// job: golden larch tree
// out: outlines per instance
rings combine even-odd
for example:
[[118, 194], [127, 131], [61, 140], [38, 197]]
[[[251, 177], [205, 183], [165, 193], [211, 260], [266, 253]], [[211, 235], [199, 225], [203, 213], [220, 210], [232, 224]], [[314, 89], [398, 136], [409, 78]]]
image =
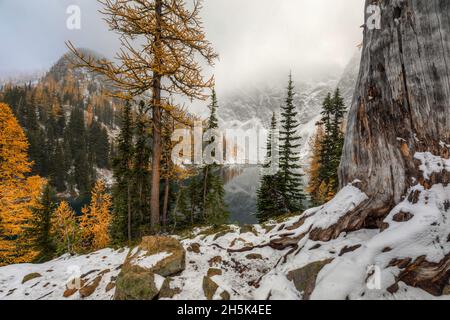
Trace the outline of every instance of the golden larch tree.
[[324, 130], [323, 125], [318, 123], [316, 132], [309, 143], [311, 150], [311, 155], [309, 161], [309, 166], [306, 171], [309, 179], [307, 188], [306, 189], [307, 193], [309, 194], [314, 205], [318, 205], [323, 204], [324, 200], [321, 194], [321, 186], [322, 182], [320, 178], [321, 160], [321, 148], [325, 133]]
[[205, 80], [202, 75], [202, 68], [199, 61], [201, 59], [212, 66], [217, 56], [204, 33], [200, 14], [202, 0], [194, 1], [190, 9], [183, 0], [98, 0], [103, 6], [102, 13], [111, 30], [120, 34], [121, 48], [116, 57], [116, 63], [104, 59], [100, 60], [84, 55], [75, 48], [72, 43], [68, 42], [68, 46], [81, 62], [75, 62], [80, 67], [88, 67], [91, 71], [104, 75], [116, 85], [117, 89], [114, 95], [122, 98], [129, 99], [136, 96], [149, 96], [147, 105], [152, 117], [152, 158], [151, 225], [154, 230], [159, 227], [160, 219], [160, 165], [162, 150], [162, 122], [161, 118], [163, 110], [171, 114], [175, 108], [169, 101], [170, 96], [182, 95], [190, 99], [207, 99], [203, 89], [213, 87], [213, 78]]
[[79, 240], [79, 226], [78, 226], [76, 214], [66, 201], [62, 201], [54, 213], [52, 220], [52, 234], [55, 240], [57, 248], [57, 251], [59, 254], [67, 252], [67, 253], [74, 254], [78, 250]]
[[110, 242], [111, 211], [112, 202], [111, 200], [111, 196], [107, 193], [105, 183], [102, 181], [98, 181], [94, 187], [91, 194], [92, 198], [89, 206], [82, 209], [83, 216], [82, 214], [80, 225], [84, 250], [93, 251], [105, 248]]
[[0, 265], [15, 263], [29, 262], [33, 260], [37, 253], [33, 250], [28, 242], [29, 240], [24, 236], [25, 230], [31, 226], [32, 210], [39, 207], [39, 202], [46, 180], [38, 176], [28, 176], [31, 171], [32, 164], [28, 159], [28, 142], [24, 132], [8, 105], [0, 103]]

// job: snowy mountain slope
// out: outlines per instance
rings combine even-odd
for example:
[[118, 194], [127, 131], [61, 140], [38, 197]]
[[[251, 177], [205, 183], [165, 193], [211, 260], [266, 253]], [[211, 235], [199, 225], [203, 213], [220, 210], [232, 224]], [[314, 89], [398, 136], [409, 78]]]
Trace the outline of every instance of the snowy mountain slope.
[[[450, 299], [450, 218], [450, 187], [448, 183], [418, 184], [410, 189], [405, 199], [394, 208], [385, 219], [381, 229], [365, 229], [341, 234], [335, 239], [328, 241], [314, 240], [313, 231], [330, 227], [367, 200], [367, 196], [357, 188], [357, 180], [354, 185], [347, 186], [330, 202], [320, 207], [308, 210], [299, 216], [268, 224], [242, 227], [232, 226], [218, 233], [212, 233], [207, 230], [197, 230], [189, 237], [180, 241], [186, 252], [184, 271], [171, 277], [170, 286], [173, 299], [206, 299], [206, 290], [213, 288], [212, 299], [251, 299]], [[0, 299], [64, 299], [64, 293], [71, 294], [67, 299], [111, 299], [114, 295], [115, 278], [129, 250], [114, 250], [106, 249], [86, 256], [63, 257], [41, 265], [14, 265], [0, 268]], [[414, 157], [419, 161], [423, 180], [438, 173], [448, 172], [448, 160], [425, 153]], [[67, 292], [66, 283], [73, 279], [73, 270], [78, 270], [82, 289]], [[163, 280], [159, 275], [154, 282], [160, 290]], [[67, 274], [67, 270], [72, 270], [72, 274]]]

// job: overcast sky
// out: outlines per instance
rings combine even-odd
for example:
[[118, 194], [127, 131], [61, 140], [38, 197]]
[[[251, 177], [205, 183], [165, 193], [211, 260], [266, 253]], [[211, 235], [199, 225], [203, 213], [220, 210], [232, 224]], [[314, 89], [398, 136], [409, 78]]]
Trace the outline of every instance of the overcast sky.
[[[244, 83], [264, 81], [268, 82], [270, 78], [285, 75], [292, 69], [296, 79], [322, 78], [326, 76], [338, 76], [356, 50], [356, 46], [362, 39], [363, 10], [364, 0], [205, 0], [203, 12], [204, 27], [208, 37], [221, 57], [214, 70], [217, 86], [221, 92]], [[70, 39], [76, 46], [90, 48], [107, 56], [112, 56], [117, 46], [116, 36], [108, 30], [98, 11], [99, 7], [95, 0], [0, 0], [0, 38], [2, 42], [0, 53], [0, 76], [16, 72], [48, 68], [67, 50], [63, 42]], [[79, 5], [81, 9], [81, 30], [70, 30], [66, 28], [67, 7], [73, 4]]]

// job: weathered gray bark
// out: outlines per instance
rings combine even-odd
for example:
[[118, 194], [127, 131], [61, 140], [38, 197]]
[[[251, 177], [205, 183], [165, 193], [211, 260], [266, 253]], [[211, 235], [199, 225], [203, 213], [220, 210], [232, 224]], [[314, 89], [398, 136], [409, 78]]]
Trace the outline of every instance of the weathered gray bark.
[[361, 187], [371, 199], [345, 224], [352, 224], [354, 228], [373, 225], [398, 202], [413, 182], [412, 178], [417, 176], [413, 157], [416, 152], [430, 151], [434, 154], [448, 156], [448, 149], [440, 146], [440, 141], [450, 143], [450, 0], [390, 0], [372, 1], [366, 0], [366, 6], [376, 2], [381, 6], [381, 30], [365, 28], [363, 49], [360, 72], [349, 116], [344, 149], [340, 170], [341, 188], [357, 179], [361, 180]]

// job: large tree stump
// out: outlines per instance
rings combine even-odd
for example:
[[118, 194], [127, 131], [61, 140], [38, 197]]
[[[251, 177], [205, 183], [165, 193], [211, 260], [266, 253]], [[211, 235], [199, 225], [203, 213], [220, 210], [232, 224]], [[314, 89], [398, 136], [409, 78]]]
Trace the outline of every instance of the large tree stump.
[[450, 143], [450, 0], [384, 0], [374, 1], [366, 0], [366, 7], [371, 4], [378, 4], [381, 9], [381, 29], [370, 30], [366, 25], [364, 32], [364, 39], [361, 66], [352, 105], [350, 109], [344, 149], [339, 175], [341, 188], [356, 179], [361, 180], [362, 189], [370, 198], [364, 209], [354, 214], [353, 224], [367, 227], [376, 224], [405, 194], [409, 186], [416, 183], [417, 171], [413, 158], [416, 152], [429, 151], [436, 155], [448, 157], [448, 148], [441, 142]]

